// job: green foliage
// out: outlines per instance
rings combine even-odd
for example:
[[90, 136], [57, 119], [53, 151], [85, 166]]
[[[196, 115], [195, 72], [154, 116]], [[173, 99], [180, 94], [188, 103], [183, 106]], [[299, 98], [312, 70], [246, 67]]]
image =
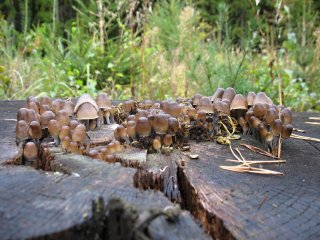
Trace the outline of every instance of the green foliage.
[[70, 0], [39, 1], [35, 0], [12, 1], [4, 0], [0, 5], [5, 17], [0, 17], [0, 99], [16, 99], [25, 98], [29, 95], [60, 97], [77, 96], [87, 92], [94, 95], [99, 91], [103, 91], [111, 95], [114, 99], [140, 98], [162, 99], [183, 96], [189, 97], [198, 92], [210, 96], [217, 87], [234, 86], [238, 92], [245, 94], [249, 91], [266, 91], [276, 103], [280, 103], [279, 88], [284, 96], [283, 103], [299, 111], [311, 109], [320, 111], [319, 97], [320, 93], [320, 26], [319, 15], [320, 5], [315, 1], [249, 1], [195, 0], [191, 1], [169, 0], [160, 1]]

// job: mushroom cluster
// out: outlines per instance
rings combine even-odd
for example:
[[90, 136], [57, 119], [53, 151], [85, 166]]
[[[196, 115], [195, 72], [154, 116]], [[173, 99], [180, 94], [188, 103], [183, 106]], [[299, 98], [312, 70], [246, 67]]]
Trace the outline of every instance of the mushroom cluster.
[[[53, 99], [46, 96], [39, 99], [32, 97], [28, 97], [26, 107], [19, 109], [17, 114], [16, 135], [16, 141], [18, 146], [23, 148], [23, 164], [39, 167], [37, 162], [40, 146], [40, 141], [48, 137], [53, 139], [53, 142], [57, 147], [60, 143], [62, 148], [71, 153], [86, 153], [87, 143], [88, 140], [86, 130], [93, 129], [97, 126], [98, 111], [103, 111], [103, 115], [102, 124], [107, 124], [113, 121], [112, 109], [114, 108], [105, 94], [98, 95], [97, 100], [99, 99], [99, 105], [87, 94], [83, 94], [78, 100], [75, 106], [71, 100]], [[83, 124], [81, 122], [85, 123], [87, 127]]]

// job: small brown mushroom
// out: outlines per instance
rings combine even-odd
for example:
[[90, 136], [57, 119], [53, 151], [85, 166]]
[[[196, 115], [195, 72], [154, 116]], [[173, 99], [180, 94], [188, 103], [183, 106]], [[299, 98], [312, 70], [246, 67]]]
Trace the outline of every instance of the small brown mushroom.
[[77, 143], [72, 141], [69, 143], [68, 150], [68, 152], [76, 154], [80, 153], [79, 152], [79, 148]]
[[282, 139], [286, 139], [289, 138], [293, 130], [293, 126], [290, 124], [285, 124], [282, 126], [281, 133], [281, 137]]
[[47, 96], [43, 96], [42, 98], [41, 96], [40, 103], [40, 107], [42, 105], [46, 105], [50, 107], [51, 109], [52, 103], [52, 99], [51, 98]]
[[98, 113], [97, 115], [98, 110], [92, 104], [88, 102], [86, 102], [84, 103], [78, 107], [76, 114], [77, 116], [77, 120], [80, 121], [84, 121], [86, 125], [86, 127], [89, 131], [89, 121], [98, 118]]
[[279, 136], [281, 134], [282, 124], [281, 120], [279, 119], [275, 119], [273, 123], [272, 124], [272, 132], [274, 136]]
[[155, 151], [159, 153], [160, 153], [161, 149], [161, 140], [160, 136], [156, 136], [153, 140], [152, 142], [152, 146]]
[[231, 103], [236, 94], [236, 93], [234, 89], [235, 88], [228, 87], [228, 88], [224, 90], [224, 92], [222, 96], [222, 101], [229, 101], [227, 102]]
[[81, 145], [83, 144], [86, 138], [86, 127], [82, 124], [78, 124], [73, 131], [71, 137], [73, 142], [76, 142], [80, 144]]
[[118, 125], [114, 132], [114, 136], [118, 141], [125, 142], [126, 142], [128, 145], [129, 141], [127, 134], [126, 128], [122, 125]]
[[69, 136], [66, 136], [62, 139], [61, 144], [62, 149], [65, 149], [63, 150], [68, 151], [71, 140]]
[[260, 103], [258, 103], [254, 105], [253, 108], [253, 112], [255, 116], [261, 119], [264, 118], [266, 114], [268, 109], [268, 105], [266, 104]]
[[23, 120], [21, 120], [17, 122], [16, 127], [16, 141], [18, 146], [22, 146], [25, 141], [29, 138], [29, 125]]
[[58, 111], [58, 113], [56, 115], [56, 119], [60, 126], [68, 126], [70, 122], [70, 120], [68, 112], [62, 109], [63, 110]]
[[39, 141], [42, 136], [42, 129], [39, 122], [37, 121], [32, 121], [29, 125], [29, 132], [30, 138], [35, 140], [36, 143], [39, 147]]
[[30, 166], [36, 167], [38, 156], [38, 148], [34, 142], [27, 142], [25, 145], [23, 150], [24, 164]]
[[63, 100], [59, 99], [56, 99], [52, 101], [52, 105], [51, 107], [53, 112], [56, 114], [62, 109], [64, 104]]
[[48, 128], [49, 134], [53, 137], [54, 141], [54, 142], [56, 146], [59, 145], [60, 139], [59, 140], [60, 125], [58, 123], [55, 119], [51, 119], [48, 124]]
[[247, 98], [248, 108], [253, 107], [254, 103], [254, 102], [256, 95], [254, 92], [250, 92], [247, 94]]
[[202, 96], [201, 94], [197, 93], [197, 95], [196, 93], [192, 99], [192, 104], [194, 107], [198, 105]]
[[160, 134], [162, 135], [166, 133], [168, 131], [169, 127], [169, 119], [168, 115], [164, 114], [159, 114], [155, 116], [152, 122], [152, 126], [156, 134]]
[[26, 108], [20, 108], [17, 113], [17, 121], [23, 120], [27, 122], [28, 123], [29, 123], [28, 120], [28, 116], [29, 110]]
[[64, 102], [62, 109], [67, 112], [68, 116], [71, 117], [73, 116], [74, 112], [74, 105], [72, 101], [67, 100], [65, 101]]
[[230, 110], [231, 116], [236, 118], [237, 119], [241, 118], [239, 117], [244, 117], [246, 113], [248, 106], [247, 100], [246, 99], [243, 95], [239, 94], [236, 94], [232, 101], [230, 106]]
[[30, 102], [27, 107], [29, 108], [27, 109], [32, 109], [37, 113], [39, 114], [40, 111], [38, 105], [34, 102]]
[[79, 122], [78, 121], [73, 119], [74, 120], [70, 120], [69, 125], [68, 124], [70, 131], [71, 131], [75, 129], [79, 124]]
[[264, 93], [266, 92], [261, 92], [257, 93], [257, 94], [254, 100], [253, 105], [255, 105], [259, 103], [259, 104], [263, 104], [272, 105], [273, 103], [271, 99]]
[[151, 126], [148, 120], [149, 119], [145, 117], [141, 117], [139, 118], [138, 119], [136, 125], [136, 132], [139, 138], [142, 137], [146, 137], [150, 135], [151, 131]]
[[279, 115], [276, 109], [270, 107], [267, 111], [266, 114], [266, 122], [268, 125], [272, 125], [272, 124], [274, 121], [275, 120], [279, 118]]
[[40, 122], [42, 129], [44, 129], [48, 128], [48, 123], [49, 125], [50, 120], [55, 119], [56, 115], [51, 111], [47, 111], [43, 112], [40, 116]]
[[172, 135], [168, 134], [166, 134], [163, 138], [163, 146], [168, 148], [169, 147], [171, 146], [173, 142], [172, 141]]
[[61, 128], [59, 134], [59, 139], [61, 140], [66, 136], [70, 136], [70, 130], [68, 126], [61, 126]]
[[40, 105], [40, 109], [38, 110], [40, 110], [39, 114], [41, 115], [45, 112], [47, 111], [51, 111], [51, 107], [48, 105]]
[[215, 92], [211, 98], [211, 102], [213, 103], [217, 98], [223, 99], [222, 98], [224, 92], [224, 89], [222, 88], [217, 88], [216, 92]]
[[133, 121], [128, 121], [127, 124], [126, 131], [128, 136], [131, 141], [137, 140], [136, 139], [136, 129], [135, 131], [136, 123]]
[[280, 113], [280, 117], [282, 122], [284, 123], [282, 124], [291, 124], [292, 122], [292, 114], [290, 110], [291, 109], [285, 108], [283, 108]]
[[214, 107], [213, 109], [213, 105], [209, 97], [202, 96], [197, 106], [197, 110], [200, 111], [202, 111], [206, 113], [211, 113], [209, 114], [213, 113]]

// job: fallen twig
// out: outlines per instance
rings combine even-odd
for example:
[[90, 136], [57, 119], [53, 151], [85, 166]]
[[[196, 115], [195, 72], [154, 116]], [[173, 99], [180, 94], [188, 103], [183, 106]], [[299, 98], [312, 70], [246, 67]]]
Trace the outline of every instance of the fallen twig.
[[290, 138], [291, 137], [292, 138], [304, 140], [311, 141], [320, 142], [320, 139], [319, 138], [315, 138], [304, 136], [299, 135], [295, 134], [291, 134]]
[[304, 133], [307, 132], [305, 130], [296, 128], [293, 128], [293, 131]]
[[[248, 165], [255, 164], [267, 164], [282, 163], [286, 163], [286, 160], [247, 160], [244, 162]], [[238, 162], [239, 164], [239, 160], [230, 159], [226, 159], [226, 161], [231, 162]], [[242, 163], [241, 161], [240, 163]]]
[[276, 159], [280, 159], [279, 158], [268, 152], [257, 147], [247, 144], [241, 144], [241, 146], [245, 147], [252, 151], [262, 155]]
[[320, 120], [320, 117], [309, 117], [310, 120]]
[[316, 125], [320, 125], [320, 122], [304, 122], [307, 124]]
[[220, 166], [220, 168], [231, 171], [238, 172], [245, 172], [259, 174], [280, 175], [285, 175], [281, 172], [280, 172], [264, 169], [260, 168], [250, 167], [239, 165], [237, 166]]

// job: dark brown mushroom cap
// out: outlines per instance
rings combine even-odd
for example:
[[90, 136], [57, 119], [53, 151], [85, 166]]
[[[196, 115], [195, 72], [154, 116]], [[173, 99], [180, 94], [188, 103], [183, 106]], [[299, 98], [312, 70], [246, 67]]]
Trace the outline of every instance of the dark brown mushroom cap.
[[68, 150], [70, 142], [71, 142], [71, 138], [69, 136], [65, 136], [61, 141], [61, 147], [66, 150]]
[[168, 115], [164, 114], [159, 114], [155, 116], [152, 122], [152, 126], [154, 130], [157, 134], [164, 134], [168, 131], [169, 127], [169, 119]]
[[196, 115], [197, 111], [196, 108], [194, 108], [190, 106], [188, 107], [187, 108], [187, 114], [191, 117], [189, 118], [194, 119]]
[[40, 110], [39, 114], [41, 115], [45, 112], [47, 111], [51, 111], [51, 107], [48, 105], [40, 105], [40, 109], [38, 110]]
[[97, 104], [92, 98], [89, 94], [84, 94], [82, 95], [81, 95], [77, 101], [77, 102], [74, 108], [74, 113], [78, 114], [79, 109], [83, 104], [90, 105], [96, 110], [96, 114], [99, 110], [99, 108]]
[[254, 116], [251, 116], [250, 119], [249, 123], [255, 128], [258, 128], [258, 126], [261, 122], [262, 121], [258, 118]]
[[138, 118], [136, 125], [136, 132], [139, 136], [144, 137], [146, 137], [150, 135], [151, 131], [151, 126], [149, 122], [148, 118], [144, 117], [139, 117], [141, 118]]
[[292, 114], [290, 110], [291, 109], [285, 108], [283, 108], [280, 113], [280, 117], [282, 122], [284, 123], [282, 124], [291, 124], [292, 122]]
[[43, 129], [47, 128], [50, 121], [50, 120], [55, 119], [56, 115], [51, 111], [46, 111], [40, 115], [40, 122], [42, 129]]
[[78, 108], [76, 113], [77, 117], [77, 120], [87, 120], [94, 119], [98, 118], [98, 113], [97, 115], [98, 110], [90, 103], [89, 102], [85, 102]]
[[228, 115], [230, 115], [230, 110], [229, 106], [226, 102], [222, 101], [216, 101], [212, 104], [214, 105], [214, 109], [218, 111], [219, 112], [224, 113]]
[[40, 123], [37, 121], [32, 121], [29, 125], [29, 134], [32, 139], [40, 139], [42, 136], [42, 129]]
[[248, 123], [250, 121], [250, 117], [255, 115], [254, 114], [254, 113], [252, 108], [248, 108], [250, 109], [246, 112], [245, 119]]
[[206, 112], [202, 111], [197, 111], [196, 118], [196, 120], [204, 123], [206, 120]]
[[260, 103], [258, 103], [254, 105], [253, 108], [254, 115], [259, 118], [263, 118], [266, 114], [268, 109], [268, 105], [266, 104]]
[[56, 115], [56, 119], [58, 122], [60, 126], [65, 126], [69, 125], [70, 121], [69, 115], [67, 111], [66, 113], [66, 111], [62, 109], [62, 110], [59, 111]]
[[61, 140], [66, 136], [70, 136], [70, 130], [68, 126], [61, 126], [59, 134], [60, 141]]
[[266, 138], [268, 132], [267, 127], [265, 124], [266, 123], [260, 122], [262, 123], [259, 123], [257, 128], [261, 137], [264, 139]]
[[53, 112], [56, 114], [62, 109], [64, 104], [63, 100], [59, 99], [56, 99], [52, 101], [52, 105], [51, 107]]
[[257, 94], [254, 100], [253, 105], [255, 105], [259, 103], [259, 104], [263, 104], [272, 105], [273, 103], [271, 99], [264, 93], [266, 92], [261, 92], [257, 93]]
[[86, 127], [82, 124], [78, 124], [73, 131], [71, 137], [73, 142], [79, 142], [81, 144], [85, 141], [86, 135]]
[[242, 127], [243, 131], [247, 131], [248, 129], [248, 124], [244, 117], [240, 117], [238, 120], [239, 125]]
[[20, 108], [17, 113], [17, 121], [23, 120], [27, 122], [28, 122], [28, 114], [29, 110], [26, 108]]
[[99, 108], [105, 110], [110, 110], [112, 105], [112, 101], [109, 99], [108, 95], [104, 93], [100, 93], [96, 98], [96, 102]]
[[282, 126], [281, 133], [281, 138], [285, 139], [289, 138], [293, 130], [293, 126], [290, 124], [285, 124]]
[[193, 106], [197, 106], [199, 103], [202, 96], [202, 95], [198, 93], [194, 95], [192, 99], [192, 104]]
[[280, 119], [276, 119], [275, 121], [274, 119], [274, 123], [273, 121], [271, 128], [272, 126], [272, 132], [274, 136], [279, 136], [281, 132], [282, 127], [282, 123]]
[[28, 109], [27, 120], [27, 121], [25, 122], [30, 123], [33, 121], [38, 121], [40, 120], [38, 114], [32, 109]]
[[266, 114], [266, 122], [268, 125], [272, 125], [272, 124], [274, 121], [275, 120], [279, 118], [279, 115], [276, 109], [270, 107], [267, 111]]
[[40, 105], [40, 102], [37, 98], [33, 96], [29, 96], [27, 99], [27, 108], [31, 102], [35, 103], [38, 107], [39, 109]]
[[165, 112], [169, 114], [173, 117], [177, 118], [179, 117], [181, 112], [182, 112], [182, 106], [176, 102], [172, 101], [168, 102], [166, 110], [162, 110]]
[[217, 88], [216, 92], [215, 92], [211, 98], [212, 103], [213, 102], [218, 98], [220, 98], [221, 99], [223, 95], [224, 91], [224, 89], [222, 88]]
[[248, 106], [252, 107], [254, 104], [254, 102], [256, 95], [255, 93], [251, 91], [251, 93], [250, 91], [247, 95], [247, 100]]
[[127, 113], [131, 113], [135, 108], [135, 102], [132, 100], [128, 100], [126, 101], [121, 104], [122, 109]]
[[170, 134], [166, 134], [163, 138], [163, 145], [166, 147], [168, 147], [172, 145], [172, 135]]
[[273, 139], [273, 133], [271, 132], [267, 132], [265, 139], [268, 143], [271, 143]]
[[67, 101], [69, 100], [65, 101], [64, 102], [63, 107], [62, 109], [67, 112], [69, 117], [72, 117], [74, 113], [74, 105], [72, 101]]
[[73, 154], [78, 154], [79, 152], [79, 148], [77, 143], [72, 141], [69, 143], [68, 150], [68, 152], [75, 153]]
[[30, 161], [32, 161], [36, 160], [36, 159], [38, 155], [38, 149], [35, 143], [30, 141], [26, 143], [23, 150], [23, 154], [24, 158]]
[[207, 113], [213, 113], [213, 105], [210, 98], [208, 97], [202, 96], [197, 106], [197, 110], [199, 111], [203, 111]]
[[42, 96], [44, 97], [41, 97], [40, 101], [40, 105], [48, 105], [50, 108], [52, 105], [52, 99], [51, 98], [47, 96]]
[[24, 140], [29, 138], [29, 126], [26, 121], [22, 120], [21, 120], [17, 122], [16, 127], [16, 138], [19, 140]]
[[97, 121], [95, 120], [90, 120], [89, 125], [89, 129], [92, 130], [96, 129], [97, 125]]
[[48, 130], [50, 135], [54, 137], [58, 137], [59, 135], [60, 130], [60, 126], [58, 122], [54, 119], [51, 119], [48, 124]]
[[233, 110], [239, 109], [243, 110], [247, 110], [248, 106], [247, 100], [246, 99], [243, 95], [239, 94], [236, 94], [231, 103], [230, 108], [231, 112]]
[[230, 102], [231, 103], [236, 94], [235, 90], [233, 89], [235, 88], [228, 87], [228, 88], [224, 90], [224, 92], [222, 96], [222, 101], [225, 101], [226, 100]]
[[169, 128], [170, 132], [174, 133], [178, 133], [177, 132], [179, 129], [179, 123], [177, 119], [173, 117], [169, 117], [168, 121], [169, 123]]

